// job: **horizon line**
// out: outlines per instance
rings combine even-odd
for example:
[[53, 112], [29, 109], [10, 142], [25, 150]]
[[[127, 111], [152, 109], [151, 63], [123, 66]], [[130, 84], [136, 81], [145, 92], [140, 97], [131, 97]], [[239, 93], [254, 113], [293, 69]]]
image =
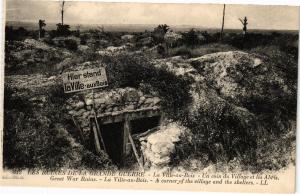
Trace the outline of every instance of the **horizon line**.
[[[70, 22], [72, 23], [66, 23], [69, 25], [82, 25], [93, 26], [93, 25], [97, 26], [97, 25], [99, 26], [104, 25], [102, 26], [109, 25], [138, 25], [151, 26], [155, 26], [166, 23], [147, 24], [136, 23], [132, 24], [123, 24], [113, 23], [109, 24], [93, 23], [76, 23]], [[208, 29], [215, 30], [220, 28], [218, 27], [207, 27], [194, 24], [165, 24], [167, 25], [171, 27], [182, 27], [184, 26], [198, 28]], [[266, 30], [287, 31], [300, 31], [300, 29], [283, 29], [265, 28], [248, 28], [248, 30]], [[21, 21], [11, 20], [6, 20], [5, 23], [10, 22], [22, 22], [33, 23], [37, 23], [37, 22], [30, 20]], [[242, 28], [240, 28], [224, 28], [224, 30], [238, 30]], [[57, 23], [53, 21], [48, 22], [46, 23], [53, 24], [57, 24], [61, 22], [59, 22]]]

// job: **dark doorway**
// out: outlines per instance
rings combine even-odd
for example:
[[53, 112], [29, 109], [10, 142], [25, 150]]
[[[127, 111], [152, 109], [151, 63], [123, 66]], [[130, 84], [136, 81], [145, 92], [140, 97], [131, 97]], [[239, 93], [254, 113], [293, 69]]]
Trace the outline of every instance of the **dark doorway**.
[[116, 165], [121, 166], [123, 162], [122, 161], [123, 146], [124, 124], [123, 122], [119, 122], [115, 123], [112, 123], [103, 125], [102, 123], [100, 126], [100, 127], [103, 138], [107, 153], [112, 160]]
[[135, 134], [142, 133], [150, 129], [158, 126], [160, 121], [160, 116], [155, 116], [153, 117], [149, 117], [133, 120], [131, 122], [131, 134]]

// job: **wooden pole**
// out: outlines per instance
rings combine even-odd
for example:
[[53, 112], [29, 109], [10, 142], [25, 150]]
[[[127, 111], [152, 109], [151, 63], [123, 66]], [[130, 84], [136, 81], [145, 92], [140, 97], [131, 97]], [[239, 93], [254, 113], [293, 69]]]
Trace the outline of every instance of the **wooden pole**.
[[93, 105], [92, 109], [94, 116], [96, 127], [97, 130], [103, 147], [103, 149], [105, 152], [106, 153], [107, 153], [105, 144], [104, 143], [104, 142], [100, 129], [97, 118], [97, 115], [95, 109], [94, 94], [94, 90], [92, 90], [92, 93]]
[[94, 136], [95, 146], [96, 152], [99, 154], [101, 151], [101, 146], [100, 145], [98, 136], [96, 128], [93, 126], [93, 122], [91, 122], [92, 127]]
[[104, 140], [101, 133], [99, 125], [97, 119], [96, 113], [94, 110], [94, 116], [97, 130], [99, 134], [100, 139], [103, 146], [103, 150], [107, 153], [106, 147], [104, 143]]
[[130, 131], [130, 125], [129, 120], [127, 114], [125, 117], [124, 130], [127, 132], [129, 139], [130, 142], [135, 156], [141, 170], [144, 170], [143, 165], [139, 158], [135, 145], [135, 144], [132, 138]]
[[223, 10], [222, 24], [220, 36], [220, 39], [222, 42], [223, 38], [224, 24], [225, 16], [225, 10], [226, 6], [224, 3]]
[[63, 0], [62, 4], [61, 15], [61, 23], [63, 27], [64, 24], [64, 7], [65, 1]]

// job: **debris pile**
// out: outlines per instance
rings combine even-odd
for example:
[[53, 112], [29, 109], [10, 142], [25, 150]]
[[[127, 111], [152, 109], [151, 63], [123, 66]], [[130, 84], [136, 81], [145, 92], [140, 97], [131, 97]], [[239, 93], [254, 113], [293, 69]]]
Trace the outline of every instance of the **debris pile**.
[[185, 127], [181, 126], [178, 124], [173, 122], [160, 127], [160, 130], [157, 131], [145, 137], [140, 138], [141, 146], [141, 150], [143, 154], [145, 165], [146, 166], [153, 168], [158, 168], [168, 166], [171, 160], [171, 155], [175, 150], [175, 143], [179, 142], [180, 140], [179, 136], [180, 137], [183, 133], [183, 132], [187, 130]]

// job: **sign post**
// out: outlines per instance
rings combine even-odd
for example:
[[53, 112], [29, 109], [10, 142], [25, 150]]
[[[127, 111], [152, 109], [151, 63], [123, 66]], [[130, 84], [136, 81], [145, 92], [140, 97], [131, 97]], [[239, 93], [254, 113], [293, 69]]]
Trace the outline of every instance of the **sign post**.
[[[95, 142], [97, 152], [101, 151], [100, 150], [100, 147], [98, 135], [99, 133], [100, 140], [104, 151], [106, 152], [106, 149], [97, 118], [97, 114], [95, 110], [94, 89], [96, 88], [100, 88], [108, 86], [107, 78], [105, 68], [103, 67], [97, 67], [99, 68], [87, 69], [76, 71], [68, 72], [63, 74], [63, 82], [64, 92], [66, 93], [70, 93], [87, 90], [90, 89], [92, 90], [92, 96], [93, 104], [92, 111], [94, 116], [96, 128], [96, 130], [94, 130]], [[73, 116], [73, 121], [76, 125], [77, 123], [74, 117]], [[91, 122], [92, 127], [93, 129], [93, 125]]]

